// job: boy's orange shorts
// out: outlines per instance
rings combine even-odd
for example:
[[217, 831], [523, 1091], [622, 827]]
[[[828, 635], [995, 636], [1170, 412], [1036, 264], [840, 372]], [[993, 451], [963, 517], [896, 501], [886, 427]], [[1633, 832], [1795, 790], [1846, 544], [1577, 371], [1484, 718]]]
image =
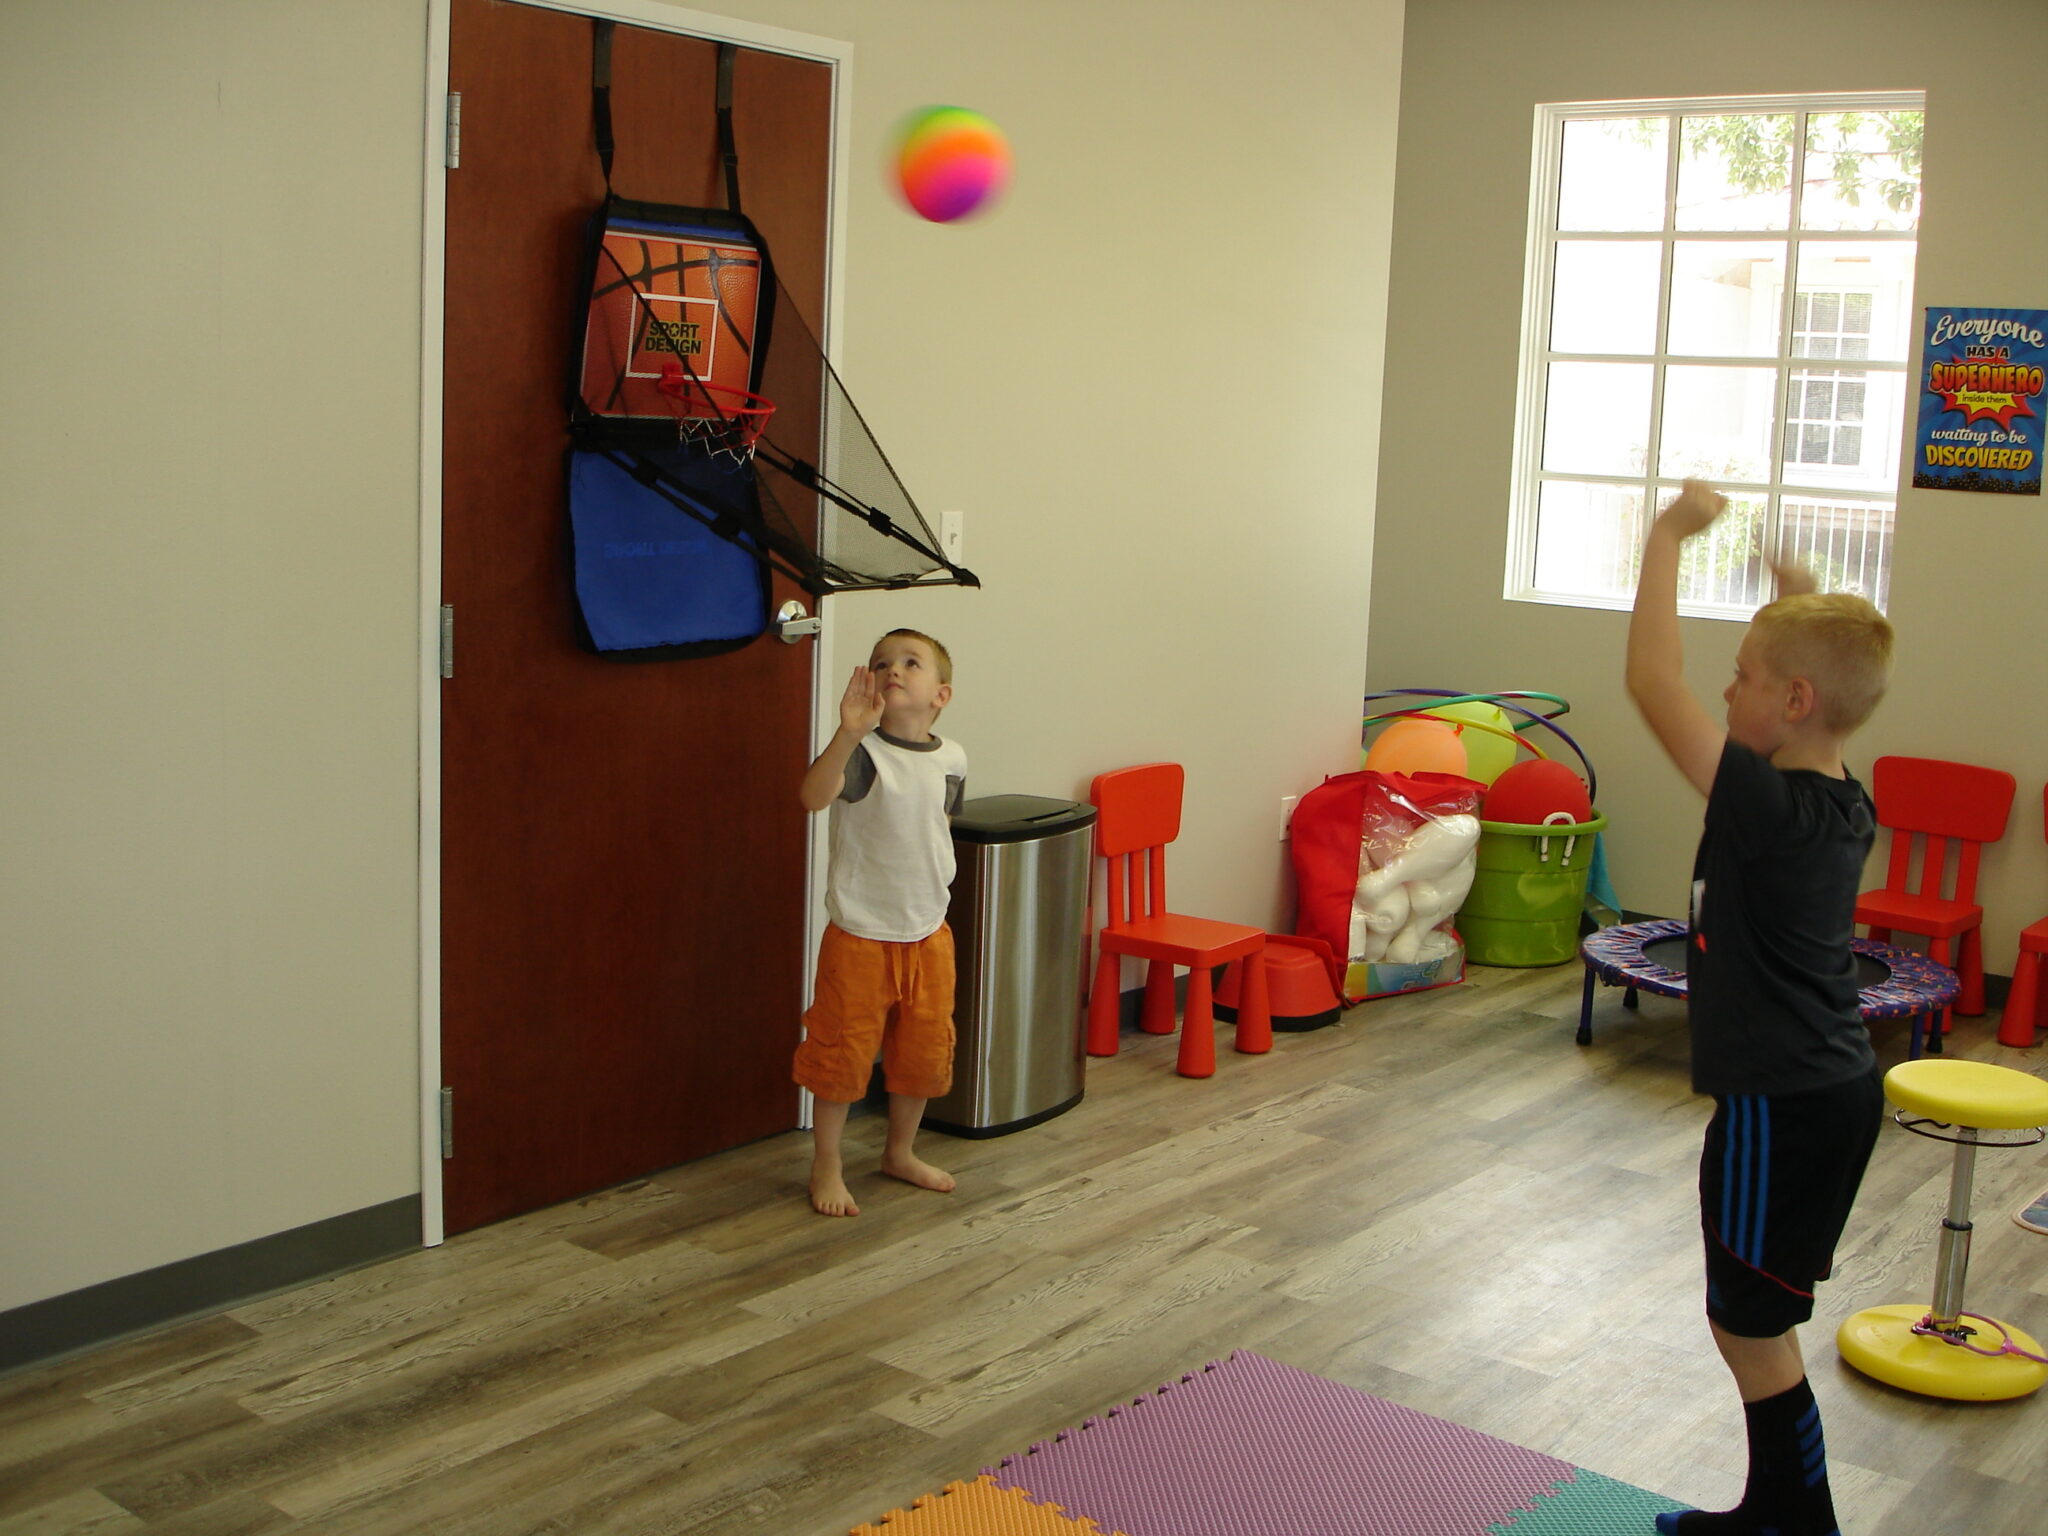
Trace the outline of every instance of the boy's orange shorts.
[[792, 1076], [821, 1100], [847, 1104], [865, 1097], [878, 1048], [882, 1056], [888, 1092], [922, 1098], [938, 1098], [950, 1090], [954, 1047], [955, 954], [951, 930], [944, 925], [922, 941], [896, 943], [860, 938], [828, 923], [821, 942], [813, 1004], [803, 1017], [806, 1033], [795, 1054]]

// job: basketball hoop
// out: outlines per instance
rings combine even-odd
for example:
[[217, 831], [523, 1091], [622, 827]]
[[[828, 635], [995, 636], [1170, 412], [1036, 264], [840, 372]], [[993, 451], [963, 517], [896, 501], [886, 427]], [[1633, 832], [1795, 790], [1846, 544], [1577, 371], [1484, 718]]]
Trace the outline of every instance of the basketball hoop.
[[673, 358], [668, 359], [656, 387], [674, 403], [680, 439], [704, 444], [710, 452], [724, 452], [736, 462], [749, 460], [775, 408], [774, 403], [749, 391], [699, 378]]
[[[581, 549], [647, 542], [673, 513], [747, 554], [749, 573], [769, 567], [810, 593], [901, 589], [917, 583], [979, 585], [973, 575], [939, 555], [940, 543], [866, 425], [800, 311], [775, 283], [758, 232], [733, 211], [639, 202], [613, 194], [589, 223], [584, 265], [587, 306], [567, 404], [572, 509]], [[777, 403], [752, 390], [786, 376], [805, 385], [794, 444], [768, 433]], [[602, 610], [610, 599], [598, 590], [617, 571], [593, 565], [589, 599]], [[660, 630], [667, 634], [671, 587], [659, 585]], [[701, 622], [724, 625], [723, 610]]]

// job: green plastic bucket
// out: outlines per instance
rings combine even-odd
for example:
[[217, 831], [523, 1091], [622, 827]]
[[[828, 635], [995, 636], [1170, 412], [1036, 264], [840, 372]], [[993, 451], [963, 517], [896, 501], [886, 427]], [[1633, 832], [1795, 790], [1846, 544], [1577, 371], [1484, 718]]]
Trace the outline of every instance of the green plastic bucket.
[[1597, 835], [1607, 825], [1606, 818], [1596, 812], [1593, 821], [1575, 824], [1536, 825], [1482, 821], [1474, 882], [1455, 922], [1470, 962], [1489, 966], [1528, 967], [1561, 964], [1577, 956], [1583, 906]]

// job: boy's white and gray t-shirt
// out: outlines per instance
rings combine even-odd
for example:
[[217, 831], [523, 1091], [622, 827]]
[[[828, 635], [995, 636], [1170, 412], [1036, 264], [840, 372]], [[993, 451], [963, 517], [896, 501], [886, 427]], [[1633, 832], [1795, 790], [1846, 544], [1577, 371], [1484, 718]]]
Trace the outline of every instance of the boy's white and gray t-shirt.
[[911, 743], [877, 730], [866, 737], [847, 763], [843, 790], [832, 808], [830, 861], [826, 901], [829, 920], [855, 936], [889, 942], [917, 942], [936, 932], [946, 919], [955, 858], [948, 819], [965, 797], [966, 753], [957, 743], [935, 737]]

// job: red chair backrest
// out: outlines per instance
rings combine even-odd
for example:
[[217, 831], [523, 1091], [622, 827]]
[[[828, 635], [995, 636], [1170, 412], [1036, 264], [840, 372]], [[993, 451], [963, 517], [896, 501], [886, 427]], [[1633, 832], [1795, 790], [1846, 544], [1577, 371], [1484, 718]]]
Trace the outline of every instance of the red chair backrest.
[[1878, 758], [1873, 769], [1873, 796], [1879, 822], [1886, 827], [1984, 843], [1998, 840], [2005, 830], [2016, 789], [2014, 776], [2002, 770], [1935, 759], [1891, 756]]
[[1091, 786], [1091, 802], [1098, 808], [1097, 835], [1098, 849], [1104, 856], [1115, 857], [1169, 843], [1178, 838], [1185, 774], [1180, 764], [1156, 763], [1116, 770], [1097, 776]]
[[1915, 833], [1927, 835], [1918, 894], [1941, 898], [1950, 841], [1959, 847], [1953, 900], [1973, 904], [1980, 845], [2002, 837], [2016, 790], [2014, 776], [2002, 770], [1941, 760], [1889, 756], [1876, 759], [1871, 784], [1879, 823], [1894, 831], [1886, 885], [1889, 890], [1908, 891]]
[[1178, 837], [1185, 773], [1179, 764], [1161, 763], [1135, 766], [1098, 775], [1091, 784], [1090, 799], [1097, 808], [1096, 851], [1110, 861], [1108, 878], [1109, 924], [1119, 924], [1139, 915], [1155, 915], [1165, 911], [1164, 846]]

